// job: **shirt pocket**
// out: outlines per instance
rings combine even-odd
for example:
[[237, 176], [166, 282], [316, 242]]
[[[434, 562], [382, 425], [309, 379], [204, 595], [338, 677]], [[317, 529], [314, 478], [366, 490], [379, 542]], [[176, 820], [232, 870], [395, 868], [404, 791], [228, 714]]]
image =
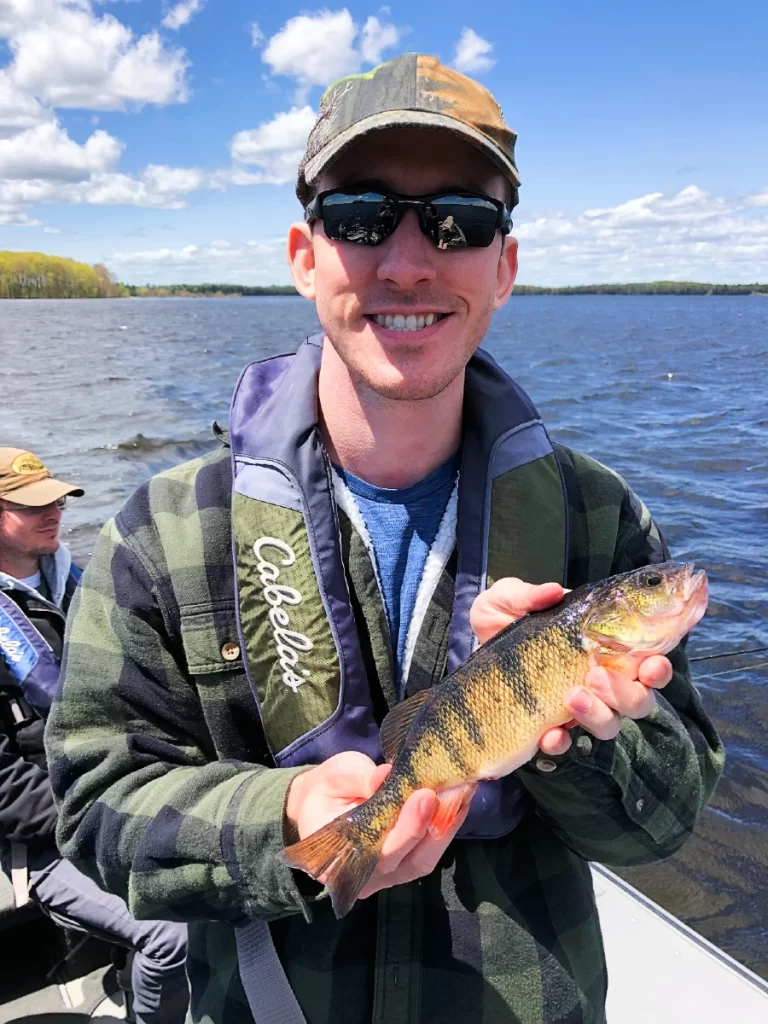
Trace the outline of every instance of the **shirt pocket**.
[[221, 602], [202, 605], [190, 605], [180, 608], [180, 622], [181, 638], [187, 670], [193, 676], [236, 671], [243, 672], [243, 661], [237, 627], [235, 602]]

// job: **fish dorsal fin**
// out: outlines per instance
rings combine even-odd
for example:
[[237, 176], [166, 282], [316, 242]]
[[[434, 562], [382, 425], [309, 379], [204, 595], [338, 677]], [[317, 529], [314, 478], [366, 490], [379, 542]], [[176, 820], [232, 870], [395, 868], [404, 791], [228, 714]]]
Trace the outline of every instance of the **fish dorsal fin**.
[[389, 763], [394, 763], [402, 749], [407, 734], [422, 709], [432, 694], [431, 689], [424, 689], [406, 700], [398, 704], [388, 713], [383, 722], [380, 731], [380, 743], [385, 760]]

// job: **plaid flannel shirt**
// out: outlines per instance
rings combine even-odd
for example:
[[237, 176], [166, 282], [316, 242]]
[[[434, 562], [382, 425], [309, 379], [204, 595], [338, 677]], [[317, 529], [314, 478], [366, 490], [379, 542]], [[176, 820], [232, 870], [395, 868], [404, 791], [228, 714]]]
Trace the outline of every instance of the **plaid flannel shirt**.
[[[50, 717], [46, 737], [51, 778], [60, 803], [58, 842], [63, 853], [108, 890], [122, 895], [134, 915], [188, 921], [192, 1020], [212, 1024], [250, 1024], [251, 1017], [238, 974], [232, 922], [246, 915], [267, 919], [283, 965], [309, 1024], [397, 1024], [461, 1019], [462, 1024], [592, 1024], [604, 1021], [606, 971], [588, 860], [619, 866], [651, 862], [675, 852], [690, 834], [723, 766], [723, 750], [692, 685], [683, 648], [671, 653], [675, 674], [646, 720], [625, 722], [615, 741], [580, 741], [541, 769], [535, 760], [517, 771], [529, 798], [529, 809], [518, 828], [498, 840], [455, 841], [431, 876], [358, 903], [348, 917], [336, 922], [324, 893], [281, 863], [284, 799], [296, 769], [271, 769], [253, 697], [240, 662], [226, 660], [221, 649], [237, 640], [230, 525], [231, 469], [226, 449], [158, 475], [137, 491], [117, 517], [105, 526], [70, 613], [63, 685]], [[618, 477], [592, 460], [555, 446], [568, 486], [570, 510], [570, 586], [665, 558], [668, 554], [647, 511]], [[361, 577], [360, 565], [347, 565], [351, 589]]]

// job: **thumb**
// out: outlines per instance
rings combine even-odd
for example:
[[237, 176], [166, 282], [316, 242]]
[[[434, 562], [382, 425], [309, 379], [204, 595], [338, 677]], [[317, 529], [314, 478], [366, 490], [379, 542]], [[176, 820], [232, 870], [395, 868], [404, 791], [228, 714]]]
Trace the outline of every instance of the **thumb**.
[[501, 612], [517, 618], [534, 611], [540, 611], [550, 607], [561, 600], [564, 592], [562, 586], [554, 581], [536, 585], [514, 578], [498, 580], [489, 592], [494, 607]]
[[387, 764], [376, 766], [376, 767], [369, 777], [366, 795], [366, 799], [373, 795], [380, 787], [391, 771], [393, 765]]
[[329, 784], [352, 795], [359, 795], [366, 799], [370, 785], [371, 776], [376, 769], [375, 762], [362, 752], [352, 751], [346, 751], [328, 758], [320, 767]]

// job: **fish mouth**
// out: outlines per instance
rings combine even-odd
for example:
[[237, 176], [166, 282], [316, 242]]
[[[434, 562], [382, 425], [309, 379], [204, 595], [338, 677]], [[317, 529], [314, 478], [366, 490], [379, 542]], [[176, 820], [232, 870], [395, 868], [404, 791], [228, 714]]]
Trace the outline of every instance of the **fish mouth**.
[[707, 577], [706, 573], [703, 569], [695, 570], [695, 563], [687, 563], [685, 567], [686, 571], [686, 576], [683, 583], [683, 599], [687, 602], [698, 595], [703, 587], [706, 592], [707, 586]]
[[682, 598], [685, 611], [685, 622], [686, 632], [696, 625], [703, 616], [708, 606], [708, 581], [706, 572], [702, 569], [695, 570], [694, 563], [687, 563], [685, 567], [686, 571], [682, 589]]

